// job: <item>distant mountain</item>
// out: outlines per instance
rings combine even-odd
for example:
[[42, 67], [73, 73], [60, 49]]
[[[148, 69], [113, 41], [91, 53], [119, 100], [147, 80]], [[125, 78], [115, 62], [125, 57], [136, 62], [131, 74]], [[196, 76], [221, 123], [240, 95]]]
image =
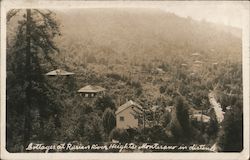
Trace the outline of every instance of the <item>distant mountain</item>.
[[198, 52], [210, 54], [211, 49], [215, 52], [217, 57], [219, 55], [227, 57], [233, 56], [233, 59], [241, 59], [241, 30], [231, 27], [222, 26], [212, 23], [196, 21], [190, 18], [183, 18], [171, 13], [155, 9], [120, 8], [107, 9], [76, 9], [63, 12], [57, 12], [57, 18], [61, 20], [63, 39], [61, 39], [59, 45], [71, 46], [72, 48], [81, 46], [79, 53], [87, 52], [94, 53], [104, 52], [103, 50], [111, 54], [125, 54], [129, 56], [136, 55], [158, 55], [181, 54], [194, 52]]

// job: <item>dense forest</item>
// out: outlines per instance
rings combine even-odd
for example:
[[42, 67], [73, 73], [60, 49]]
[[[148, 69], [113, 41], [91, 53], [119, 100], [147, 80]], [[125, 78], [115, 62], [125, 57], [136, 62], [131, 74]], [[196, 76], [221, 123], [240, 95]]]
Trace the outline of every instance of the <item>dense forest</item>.
[[[174, 14], [154, 9], [100, 9], [68, 10], [68, 12], [31, 9], [25, 10], [12, 10], [8, 12], [7, 19], [7, 97], [6, 101], [7, 113], [6, 136], [7, 148], [8, 152], [24, 152], [29, 143], [57, 144], [57, 143], [70, 142], [77, 144], [105, 144], [115, 140], [121, 143], [152, 143], [185, 145], [196, 144], [207, 144], [211, 146], [215, 144], [219, 152], [233, 151], [240, 152], [243, 146], [243, 105], [241, 30], [227, 26], [222, 26], [205, 21], [196, 21], [191, 18], [182, 18]], [[143, 127], [123, 129], [116, 128], [116, 122], [115, 113], [120, 106], [129, 100], [133, 100], [142, 106], [144, 120], [148, 125]], [[102, 86], [106, 89], [105, 95], [92, 98], [84, 98], [77, 92], [80, 88], [90, 84]], [[209, 122], [199, 121], [191, 118], [190, 113], [194, 110], [201, 110], [204, 115], [210, 118]], [[46, 76], [45, 73], [59, 68], [76, 74], [69, 76]], [[213, 106], [212, 99], [220, 105], [223, 113], [223, 121], [218, 121], [217, 112]], [[167, 110], [170, 106], [174, 107], [171, 113]], [[156, 110], [152, 111], [152, 106], [157, 106]]]

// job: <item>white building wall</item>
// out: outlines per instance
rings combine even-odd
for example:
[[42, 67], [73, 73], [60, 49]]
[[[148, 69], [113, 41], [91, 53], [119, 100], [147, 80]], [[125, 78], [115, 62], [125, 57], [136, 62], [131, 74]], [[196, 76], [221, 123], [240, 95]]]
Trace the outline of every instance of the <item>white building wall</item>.
[[[138, 126], [138, 119], [135, 119], [133, 115], [131, 113], [135, 112], [132, 110], [132, 106], [122, 111], [116, 115], [116, 128], [125, 129], [129, 128], [129, 127], [133, 128], [137, 128]], [[124, 117], [124, 121], [122, 121], [120, 117]]]

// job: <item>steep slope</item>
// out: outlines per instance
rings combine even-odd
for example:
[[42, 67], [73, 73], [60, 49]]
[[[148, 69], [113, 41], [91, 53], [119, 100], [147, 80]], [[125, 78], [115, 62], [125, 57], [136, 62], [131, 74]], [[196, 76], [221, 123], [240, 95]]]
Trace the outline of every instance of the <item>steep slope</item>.
[[[158, 56], [165, 56], [171, 54], [179, 54], [181, 55], [197, 51], [212, 56], [227, 58], [230, 57], [234, 60], [241, 60], [241, 46], [240, 35], [236, 36], [228, 31], [229, 27], [224, 27], [228, 29], [224, 31], [223, 27], [220, 27], [208, 22], [199, 22], [191, 19], [178, 17], [174, 14], [154, 9], [131, 9], [125, 8], [123, 9], [88, 9], [70, 10], [67, 12], [57, 12], [57, 16], [60, 20], [62, 24], [62, 28], [63, 38], [59, 40], [59, 45], [80, 49], [77, 54], [86, 54], [87, 51], [90, 54], [99, 54], [102, 52], [112, 54], [124, 54], [129, 57], [153, 55]], [[212, 49], [215, 53], [210, 52]]]

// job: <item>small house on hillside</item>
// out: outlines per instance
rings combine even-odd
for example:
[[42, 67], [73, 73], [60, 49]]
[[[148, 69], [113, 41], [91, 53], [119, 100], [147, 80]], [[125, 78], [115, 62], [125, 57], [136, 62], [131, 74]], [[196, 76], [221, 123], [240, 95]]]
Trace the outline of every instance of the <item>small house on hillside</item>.
[[142, 114], [142, 106], [141, 106], [135, 102], [134, 102], [131, 100], [127, 102], [119, 107], [117, 111], [115, 112], [116, 116], [116, 128], [126, 129], [129, 128], [135, 128], [139, 127], [143, 123], [139, 116], [138, 115]]
[[200, 53], [194, 52], [196, 53], [192, 53], [192, 56], [200, 56]]
[[202, 110], [198, 110], [193, 108], [190, 108], [189, 111], [189, 116], [191, 120], [194, 120], [206, 123], [210, 121], [210, 117], [204, 114], [206, 111]]
[[161, 68], [156, 68], [154, 71], [155, 74], [161, 74], [159, 75], [165, 74], [165, 71]]
[[198, 64], [203, 64], [203, 62], [198, 60], [197, 60], [193, 63]]
[[99, 95], [103, 95], [105, 90], [105, 88], [98, 86], [88, 85], [78, 90], [79, 93], [85, 97], [90, 97], [90, 98], [94, 97], [99, 94]]
[[170, 113], [173, 111], [174, 107], [175, 106], [167, 106], [166, 108], [165, 106], [165, 111], [166, 111]]
[[201, 122], [208, 123], [210, 121], [210, 117], [206, 115], [202, 114], [193, 114], [189, 116], [191, 117], [190, 118], [193, 120], [195, 120]]
[[160, 106], [156, 105], [153, 105], [151, 108], [152, 111], [155, 112], [159, 109]]
[[45, 75], [50, 76], [66, 76], [72, 75], [76, 74], [72, 72], [68, 72], [61, 69], [57, 69], [52, 71], [51, 71], [45, 74]]
[[188, 113], [189, 111], [189, 115], [194, 114], [202, 114], [203, 111], [202, 110], [198, 110], [192, 107], [190, 109], [189, 107]]

